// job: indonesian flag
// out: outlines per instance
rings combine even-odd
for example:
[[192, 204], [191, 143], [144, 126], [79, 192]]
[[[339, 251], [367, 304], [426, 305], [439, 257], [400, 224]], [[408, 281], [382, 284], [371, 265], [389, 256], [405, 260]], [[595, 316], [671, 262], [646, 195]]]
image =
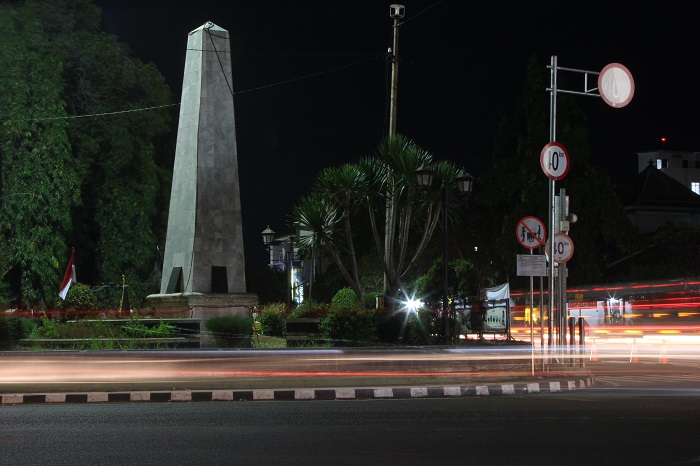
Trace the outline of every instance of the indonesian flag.
[[68, 291], [70, 287], [73, 283], [77, 283], [77, 278], [75, 269], [74, 258], [74, 248], [72, 254], [61, 285], [59, 293], [58, 293], [61, 298], [65, 300]]

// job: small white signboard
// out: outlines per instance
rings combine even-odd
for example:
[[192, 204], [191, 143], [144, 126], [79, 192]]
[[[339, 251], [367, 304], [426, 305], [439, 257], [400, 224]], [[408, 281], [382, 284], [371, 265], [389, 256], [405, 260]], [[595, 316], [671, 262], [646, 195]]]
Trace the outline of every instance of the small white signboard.
[[546, 257], [540, 254], [534, 255], [519, 254], [517, 257], [517, 276], [547, 276]]
[[488, 308], [485, 311], [483, 327], [485, 332], [490, 333], [499, 333], [507, 330], [507, 315], [508, 317], [507, 307], [503, 306]]

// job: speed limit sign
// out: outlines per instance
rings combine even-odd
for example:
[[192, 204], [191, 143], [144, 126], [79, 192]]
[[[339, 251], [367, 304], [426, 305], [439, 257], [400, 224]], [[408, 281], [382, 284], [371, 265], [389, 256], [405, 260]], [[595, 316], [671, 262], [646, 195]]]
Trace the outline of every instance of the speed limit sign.
[[[564, 263], [570, 260], [573, 255], [574, 249], [574, 245], [572, 239], [567, 235], [563, 233], [558, 233], [554, 235], [553, 253], [555, 262], [560, 263]], [[548, 240], [546, 244], [546, 252], [549, 253], [550, 249], [550, 240]]]
[[565, 148], [560, 144], [556, 142], [551, 142], [542, 149], [540, 160], [542, 170], [549, 178], [556, 181], [564, 178], [568, 172], [569, 168], [569, 157]]

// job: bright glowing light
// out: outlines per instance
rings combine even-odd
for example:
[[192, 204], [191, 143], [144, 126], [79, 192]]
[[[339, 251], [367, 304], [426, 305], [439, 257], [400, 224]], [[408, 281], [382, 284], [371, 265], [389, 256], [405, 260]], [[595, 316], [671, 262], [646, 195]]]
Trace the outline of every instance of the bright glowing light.
[[401, 302], [401, 309], [408, 311], [408, 314], [416, 314], [418, 310], [419, 310], [425, 305], [422, 301], [415, 296], [415, 293], [413, 293], [409, 296], [405, 291], [402, 291], [403, 296], [403, 300]]
[[407, 301], [406, 300], [405, 306], [409, 311], [414, 312], [420, 308], [423, 304], [420, 300], [417, 300], [412, 298]]

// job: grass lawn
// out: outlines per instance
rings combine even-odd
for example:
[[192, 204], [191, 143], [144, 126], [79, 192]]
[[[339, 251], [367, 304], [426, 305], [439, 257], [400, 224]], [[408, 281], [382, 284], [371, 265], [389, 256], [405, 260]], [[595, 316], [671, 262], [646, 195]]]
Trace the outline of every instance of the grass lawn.
[[253, 336], [252, 344], [254, 348], [287, 348], [286, 340], [287, 339], [269, 336], [262, 335], [258, 336]]

